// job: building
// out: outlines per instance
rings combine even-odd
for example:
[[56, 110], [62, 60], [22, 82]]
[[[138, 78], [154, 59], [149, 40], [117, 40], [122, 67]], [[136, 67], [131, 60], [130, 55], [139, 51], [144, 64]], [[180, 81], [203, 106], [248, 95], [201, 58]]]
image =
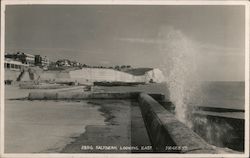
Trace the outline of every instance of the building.
[[26, 59], [26, 64], [31, 65], [29, 66], [34, 66], [35, 64], [35, 55], [26, 53], [22, 53], [25, 55]]
[[10, 54], [12, 53], [5, 54], [5, 58], [8, 59], [16, 61], [19, 61], [24, 64], [28, 64], [30, 66], [38, 66], [45, 67], [49, 66], [50, 62], [48, 58], [46, 57], [47, 56], [43, 57], [39, 55], [35, 55], [21, 52], [16, 52], [18, 53], [14, 53]]
[[34, 66], [35, 64], [35, 55], [30, 54], [21, 52], [16, 52], [18, 53], [10, 54], [6, 54], [5, 57], [7, 59], [16, 60], [14, 61], [19, 61], [24, 64], [28, 64], [30, 66]]
[[48, 58], [47, 57], [47, 56], [43, 57], [42, 58], [42, 65], [45, 66], [49, 66], [50, 62]]
[[4, 68], [7, 70], [19, 71], [23, 70], [23, 69], [28, 67], [30, 65], [26, 64], [23, 64], [22, 62], [10, 59], [9, 60], [8, 58], [4, 60]]
[[56, 63], [57, 66], [58, 64], [58, 67], [70, 67], [71, 66], [71, 62], [69, 60], [65, 59], [61, 59], [62, 60], [58, 60]]
[[50, 62], [49, 60], [46, 56], [44, 57], [43, 57], [39, 55], [35, 55], [35, 65], [38, 66], [46, 67], [49, 66]]
[[39, 55], [35, 55], [35, 65], [38, 66], [42, 66], [42, 57]]

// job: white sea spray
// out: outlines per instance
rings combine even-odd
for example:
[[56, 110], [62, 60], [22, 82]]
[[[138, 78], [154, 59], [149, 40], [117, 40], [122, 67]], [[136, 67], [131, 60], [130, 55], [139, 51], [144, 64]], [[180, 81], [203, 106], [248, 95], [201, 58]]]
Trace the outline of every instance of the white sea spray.
[[197, 64], [196, 59], [198, 51], [198, 47], [196, 47], [195, 43], [180, 31], [175, 29], [172, 27], [163, 27], [159, 32], [159, 37], [161, 41], [160, 49], [160, 53], [162, 57], [163, 61], [162, 60], [161, 68], [165, 74], [166, 78], [167, 87], [169, 91], [169, 99], [174, 103], [176, 107], [175, 112], [176, 116], [180, 121], [184, 123], [190, 127], [192, 127], [192, 122], [189, 117], [192, 111], [191, 106], [190, 109], [188, 104], [193, 97], [193, 96], [199, 89], [199, 85], [197, 73]]

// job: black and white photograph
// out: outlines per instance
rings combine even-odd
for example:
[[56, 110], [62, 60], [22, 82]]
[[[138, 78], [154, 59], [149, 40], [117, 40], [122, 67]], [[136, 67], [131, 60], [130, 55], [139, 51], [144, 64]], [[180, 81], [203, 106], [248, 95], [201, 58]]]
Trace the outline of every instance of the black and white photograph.
[[197, 2], [193, 3], [181, 2], [171, 3], [142, 1], [136, 3], [117, 1], [100, 1], [96, 2], [86, 1], [33, 1], [17, 1], [11, 2], [6, 0], [1, 3], [1, 156], [6, 157], [20, 156], [35, 157], [43, 156], [60, 157], [74, 156], [91, 157], [110, 157], [119, 155], [131, 157], [138, 156], [180, 157], [184, 156], [197, 157], [249, 157], [249, 23], [249, 6], [247, 2]]

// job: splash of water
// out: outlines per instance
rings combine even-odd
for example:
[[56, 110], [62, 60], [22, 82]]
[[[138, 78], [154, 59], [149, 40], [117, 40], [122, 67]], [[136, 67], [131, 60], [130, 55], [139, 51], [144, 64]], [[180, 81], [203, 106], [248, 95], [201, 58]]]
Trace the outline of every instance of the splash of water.
[[191, 108], [188, 107], [188, 103], [192, 99], [195, 92], [199, 89], [196, 81], [197, 79], [197, 69], [196, 58], [198, 50], [193, 41], [185, 36], [182, 32], [171, 27], [165, 27], [160, 30], [159, 35], [161, 41], [161, 55], [163, 60], [161, 68], [165, 74], [166, 78], [167, 87], [170, 93], [168, 98], [176, 105], [175, 112], [176, 116], [180, 121], [184, 123], [190, 127], [192, 126], [192, 122], [189, 118]]
[[[205, 117], [197, 117], [194, 112], [196, 112], [196, 107], [202, 104], [206, 101], [203, 91], [203, 86], [201, 82], [197, 72], [198, 66], [198, 62], [195, 58], [198, 56], [199, 50], [194, 41], [189, 38], [182, 32], [171, 27], [163, 27], [159, 32], [159, 37], [161, 41], [161, 49], [160, 54], [162, 58], [162, 64], [160, 68], [163, 71], [166, 78], [166, 85], [169, 92], [168, 97], [169, 100], [174, 103], [175, 107], [175, 112], [176, 118], [185, 124], [206, 140], [207, 142], [217, 146], [224, 147], [226, 142], [231, 141], [231, 139], [235, 138], [235, 134], [233, 128], [230, 124], [225, 121], [220, 122], [211, 120]], [[228, 133], [232, 133], [229, 136]]]
[[237, 138], [238, 137], [233, 128], [227, 121], [223, 120], [217, 120], [215, 121], [206, 117], [202, 116], [198, 116], [193, 118], [193, 130], [206, 140], [208, 143], [221, 147], [225, 147], [228, 142], [233, 142], [235, 138]]

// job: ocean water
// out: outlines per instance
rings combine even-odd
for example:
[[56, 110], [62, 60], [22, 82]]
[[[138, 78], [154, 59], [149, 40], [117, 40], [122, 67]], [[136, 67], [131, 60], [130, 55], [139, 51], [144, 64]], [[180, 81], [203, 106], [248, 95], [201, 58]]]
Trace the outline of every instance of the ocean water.
[[236, 81], [208, 81], [206, 82], [202, 82], [200, 88], [200, 92], [195, 95], [193, 100], [190, 100], [189, 105], [199, 106], [210, 107], [233, 109], [245, 110], [245, 84], [244, 82]]
[[[219, 147], [228, 148], [239, 151], [244, 151], [244, 127], [245, 94], [245, 86], [244, 82], [221, 82], [202, 82], [199, 87], [198, 92], [193, 95], [193, 99], [189, 99], [187, 103], [186, 118], [190, 121], [188, 121], [191, 128], [199, 135], [209, 143]], [[205, 110], [195, 108], [198, 107], [210, 107]], [[220, 110], [217, 109], [220, 108]]]

